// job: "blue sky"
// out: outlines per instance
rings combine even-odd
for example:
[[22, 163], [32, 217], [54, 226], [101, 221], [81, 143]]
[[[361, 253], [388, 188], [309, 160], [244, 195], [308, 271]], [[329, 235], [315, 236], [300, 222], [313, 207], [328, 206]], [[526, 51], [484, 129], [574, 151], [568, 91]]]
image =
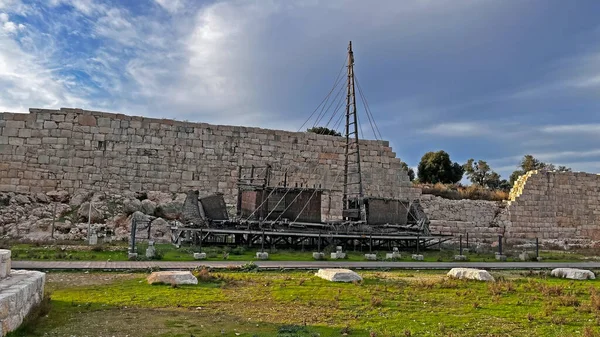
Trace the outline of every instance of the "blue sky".
[[[72, 107], [147, 116], [238, 125], [248, 125], [297, 131], [329, 91], [343, 62], [348, 41], [353, 40], [356, 59], [356, 72], [383, 138], [389, 140], [398, 156], [414, 168], [425, 151], [447, 150], [453, 160], [463, 163], [470, 158], [485, 160], [504, 177], [508, 177], [524, 154], [530, 153], [542, 160], [592, 173], [600, 171], [600, 32], [600, 1], [542, 1], [380, 0], [376, 1], [306, 0], [205, 1], [167, 0], [102, 1], [98, 0], [0, 0], [0, 111], [25, 112], [31, 107]], [[364, 113], [361, 118], [365, 137], [374, 138]]]

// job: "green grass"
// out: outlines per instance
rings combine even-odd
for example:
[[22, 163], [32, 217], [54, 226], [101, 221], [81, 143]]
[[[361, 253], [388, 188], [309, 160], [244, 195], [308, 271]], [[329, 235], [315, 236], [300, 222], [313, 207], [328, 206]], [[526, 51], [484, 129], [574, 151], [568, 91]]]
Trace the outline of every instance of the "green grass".
[[48, 275], [47, 290], [53, 294], [48, 314], [26, 325], [10, 336], [99, 336], [114, 335], [135, 337], [140, 336], [339, 336], [343, 333], [355, 336], [600, 336], [600, 281], [573, 281], [546, 278], [545, 273], [494, 272], [497, 282], [493, 283], [447, 279], [441, 272], [361, 272], [365, 281], [353, 284], [333, 283], [314, 277], [312, 272], [254, 272], [250, 273], [234, 272], [205, 273], [198, 286], [147, 285], [144, 274], [78, 273], [53, 273]]
[[[77, 245], [50, 245], [14, 244], [9, 246], [14, 260], [70, 260], [93, 261], [126, 261], [128, 248], [125, 242], [93, 246]], [[207, 253], [208, 257], [207, 261], [249, 261], [256, 260], [255, 255], [259, 248], [235, 247], [205, 247], [202, 251]], [[170, 244], [157, 244], [156, 248], [160, 254], [160, 260], [167, 261], [193, 261], [193, 253], [200, 250], [196, 247], [185, 247], [177, 248]], [[275, 261], [312, 261], [312, 251], [299, 251], [271, 249], [265, 249], [269, 253], [269, 259]], [[563, 262], [584, 260], [585, 256], [579, 253], [570, 252], [542, 251], [540, 254], [545, 261]], [[422, 252], [426, 262], [449, 262], [454, 261], [454, 256], [459, 252], [452, 250], [446, 250], [442, 251], [430, 249]], [[466, 254], [471, 262], [495, 262], [494, 252], [484, 253], [473, 253]], [[365, 261], [364, 256], [365, 252], [349, 250], [346, 261]], [[147, 245], [142, 243], [137, 246], [139, 257], [144, 257]], [[411, 252], [402, 252], [402, 258], [397, 261], [411, 261]], [[518, 253], [509, 254], [508, 261], [518, 261]], [[380, 259], [384, 258], [386, 252], [380, 252], [375, 251]], [[225, 253], [229, 254], [225, 260]], [[329, 259], [328, 253], [325, 259]]]

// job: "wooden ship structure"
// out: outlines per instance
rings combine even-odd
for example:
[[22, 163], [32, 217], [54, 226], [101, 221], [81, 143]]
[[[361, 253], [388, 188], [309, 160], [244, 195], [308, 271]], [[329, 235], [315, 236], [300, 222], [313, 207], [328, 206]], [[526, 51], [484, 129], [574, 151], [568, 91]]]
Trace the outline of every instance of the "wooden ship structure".
[[174, 222], [171, 228], [171, 240], [174, 245], [210, 245], [253, 246], [287, 248], [319, 248], [329, 246], [342, 246], [362, 250], [399, 248], [403, 250], [425, 248], [450, 240], [452, 236], [432, 234], [429, 229], [429, 222], [418, 200], [403, 200], [377, 197], [365, 195], [362, 178], [355, 88], [354, 57], [351, 41], [348, 48], [345, 111], [345, 132], [344, 161], [341, 220], [322, 220], [322, 196], [335, 191], [321, 186], [301, 186], [288, 184], [288, 171], [283, 172], [284, 180], [277, 185], [272, 184], [273, 169], [271, 165], [259, 166], [241, 166], [238, 170], [236, 215], [230, 217], [222, 193], [201, 197], [199, 191], [189, 191], [183, 206], [181, 221]]

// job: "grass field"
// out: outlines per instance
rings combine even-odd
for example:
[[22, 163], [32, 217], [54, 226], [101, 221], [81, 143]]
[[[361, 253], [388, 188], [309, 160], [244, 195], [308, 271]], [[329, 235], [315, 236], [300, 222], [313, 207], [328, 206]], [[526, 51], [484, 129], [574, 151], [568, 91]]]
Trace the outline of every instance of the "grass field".
[[[90, 246], [80, 245], [50, 245], [14, 244], [4, 247], [12, 250], [12, 260], [70, 260], [93, 261], [127, 261], [127, 246], [124, 242], [115, 244]], [[226, 248], [220, 247], [206, 247], [202, 250], [207, 253], [208, 261], [221, 261], [225, 260], [238, 261], [249, 261], [256, 260], [255, 255], [258, 249], [254, 248], [250, 249], [243, 247]], [[192, 261], [194, 252], [199, 250], [193, 247], [185, 247], [177, 248], [170, 244], [157, 244], [156, 247], [159, 253], [158, 259], [165, 261]], [[279, 261], [312, 261], [312, 251], [268, 250], [270, 260]], [[552, 251], [541, 251], [540, 256], [546, 261], [562, 262], [567, 261], [579, 261], [585, 259], [584, 255], [576, 252]], [[446, 250], [442, 251], [431, 249], [423, 252], [426, 261], [448, 262], [453, 260], [458, 251]], [[467, 253], [469, 260], [479, 262], [490, 261], [496, 261], [493, 251], [486, 253]], [[365, 261], [363, 252], [350, 250], [347, 257], [347, 261]], [[402, 258], [398, 261], [411, 261], [411, 252], [402, 252]], [[147, 245], [142, 243], [138, 247], [139, 256], [143, 258]], [[516, 252], [513, 257], [509, 252], [508, 261], [518, 261]], [[384, 257], [386, 252], [377, 252], [380, 259]]]
[[147, 285], [144, 274], [96, 273], [51, 273], [47, 275], [47, 289], [51, 298], [40, 318], [28, 323], [11, 336], [183, 336], [352, 336], [600, 336], [600, 281], [573, 281], [549, 278], [543, 273], [493, 272], [498, 282], [490, 283], [447, 279], [442, 272], [361, 272], [364, 282], [347, 284], [333, 283], [314, 277], [312, 272], [249, 272], [231, 271], [214, 273], [203, 269], [198, 275], [201, 284], [193, 286]]

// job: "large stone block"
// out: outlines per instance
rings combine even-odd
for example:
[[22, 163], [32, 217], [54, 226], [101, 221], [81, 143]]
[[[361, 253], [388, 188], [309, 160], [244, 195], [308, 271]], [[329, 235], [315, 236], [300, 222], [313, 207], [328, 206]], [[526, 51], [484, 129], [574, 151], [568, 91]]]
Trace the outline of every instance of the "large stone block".
[[362, 277], [355, 272], [351, 270], [347, 269], [335, 269], [319, 269], [315, 276], [325, 279], [329, 281], [338, 282], [347, 282], [362, 281]]
[[198, 280], [191, 272], [187, 271], [163, 271], [161, 272], [153, 272], [147, 279], [149, 284], [165, 284], [188, 285], [193, 285], [198, 284]]
[[551, 271], [551, 276], [557, 277], [578, 280], [582, 280], [595, 279], [595, 275], [593, 272], [586, 270], [570, 268], [556, 268]]
[[485, 281], [495, 281], [492, 275], [488, 272], [484, 270], [480, 270], [471, 268], [453, 268], [446, 274], [452, 278], [463, 279], [467, 279]]

